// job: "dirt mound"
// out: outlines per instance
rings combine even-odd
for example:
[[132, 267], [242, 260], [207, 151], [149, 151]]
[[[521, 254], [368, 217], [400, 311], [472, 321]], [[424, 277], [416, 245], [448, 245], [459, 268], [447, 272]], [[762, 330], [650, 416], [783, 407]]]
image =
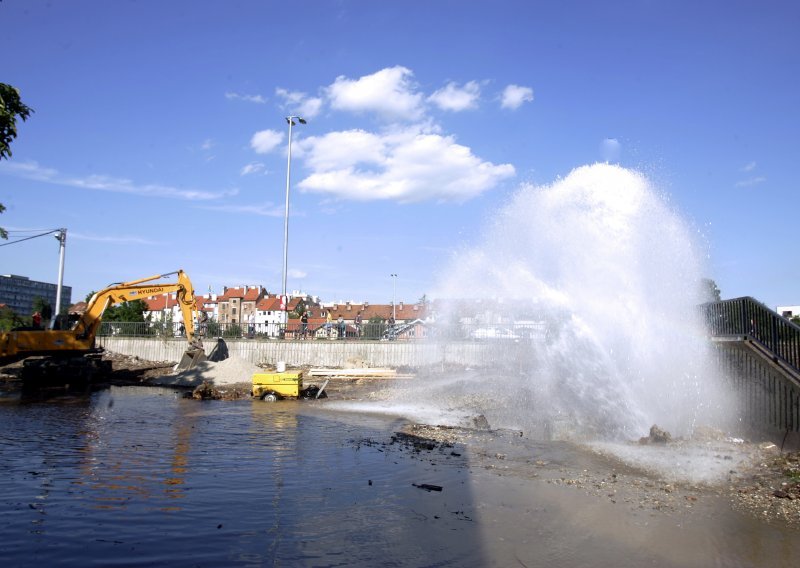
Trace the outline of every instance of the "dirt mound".
[[166, 386], [173, 386], [196, 387], [204, 383], [208, 383], [214, 386], [232, 385], [242, 383], [251, 383], [252, 375], [257, 372], [263, 372], [263, 369], [252, 363], [235, 357], [231, 357], [220, 362], [204, 361], [199, 363], [192, 368], [181, 372], [152, 379], [151, 384]]

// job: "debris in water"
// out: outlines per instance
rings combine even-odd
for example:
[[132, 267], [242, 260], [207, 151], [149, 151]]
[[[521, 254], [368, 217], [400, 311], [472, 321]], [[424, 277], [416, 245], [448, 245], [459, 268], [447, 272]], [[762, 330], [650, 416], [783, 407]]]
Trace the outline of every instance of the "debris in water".
[[473, 418], [473, 422], [474, 426], [477, 430], [490, 430], [490, 426], [488, 421], [485, 416], [482, 414]]
[[207, 382], [203, 382], [201, 385], [194, 389], [192, 393], [192, 398], [200, 400], [218, 400], [222, 397], [217, 390], [211, 383]]
[[649, 436], [640, 438], [639, 443], [644, 445], [652, 443], [657, 444], [666, 444], [672, 441], [672, 437], [670, 433], [658, 427], [657, 425], [653, 425], [650, 429]]
[[443, 486], [434, 485], [425, 483], [421, 484], [412, 483], [413, 486], [430, 492], [431, 491], [435, 491], [440, 492], [443, 490]]

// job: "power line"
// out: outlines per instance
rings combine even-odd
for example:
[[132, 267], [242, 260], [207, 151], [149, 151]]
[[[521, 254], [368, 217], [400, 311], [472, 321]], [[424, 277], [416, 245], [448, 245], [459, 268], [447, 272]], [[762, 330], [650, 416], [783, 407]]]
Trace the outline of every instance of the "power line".
[[58, 233], [62, 231], [62, 229], [53, 229], [55, 230], [50, 230], [46, 232], [19, 239], [12, 241], [6, 243], [0, 244], [0, 247], [7, 246], [36, 238], [48, 235], [55, 233]]

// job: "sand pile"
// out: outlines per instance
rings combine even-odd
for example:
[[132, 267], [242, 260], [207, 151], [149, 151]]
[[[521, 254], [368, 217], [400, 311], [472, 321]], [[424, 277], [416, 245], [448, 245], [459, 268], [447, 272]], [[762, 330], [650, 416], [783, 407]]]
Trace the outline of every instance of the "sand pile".
[[257, 372], [264, 372], [261, 368], [254, 364], [236, 357], [231, 357], [220, 362], [204, 361], [199, 363], [192, 368], [175, 374], [159, 377], [152, 380], [151, 384], [167, 386], [175, 386], [196, 387], [206, 382], [215, 386], [230, 385], [240, 383], [251, 383], [252, 375]]

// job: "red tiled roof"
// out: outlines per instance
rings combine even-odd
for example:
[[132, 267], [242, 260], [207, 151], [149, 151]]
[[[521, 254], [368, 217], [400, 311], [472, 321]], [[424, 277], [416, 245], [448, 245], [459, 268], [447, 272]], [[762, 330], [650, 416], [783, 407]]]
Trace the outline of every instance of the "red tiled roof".
[[[349, 311], [347, 303], [329, 307], [334, 320], [341, 314], [345, 320], [353, 320], [360, 311], [364, 323], [368, 322], [371, 318], [376, 317], [385, 320], [392, 316], [393, 310], [391, 304], [349, 304]], [[425, 306], [417, 304], [408, 305], [398, 303], [395, 312], [397, 321], [420, 319], [425, 319], [427, 310]]]
[[218, 297], [218, 302], [222, 302], [227, 301], [233, 298], [239, 298], [243, 301], [256, 301], [261, 297], [266, 294], [266, 290], [259, 286], [247, 286], [243, 287], [226, 288], [223, 294]]
[[74, 304], [69, 307], [68, 313], [75, 314], [82, 314], [86, 312], [87, 306], [86, 302], [81, 301]]

